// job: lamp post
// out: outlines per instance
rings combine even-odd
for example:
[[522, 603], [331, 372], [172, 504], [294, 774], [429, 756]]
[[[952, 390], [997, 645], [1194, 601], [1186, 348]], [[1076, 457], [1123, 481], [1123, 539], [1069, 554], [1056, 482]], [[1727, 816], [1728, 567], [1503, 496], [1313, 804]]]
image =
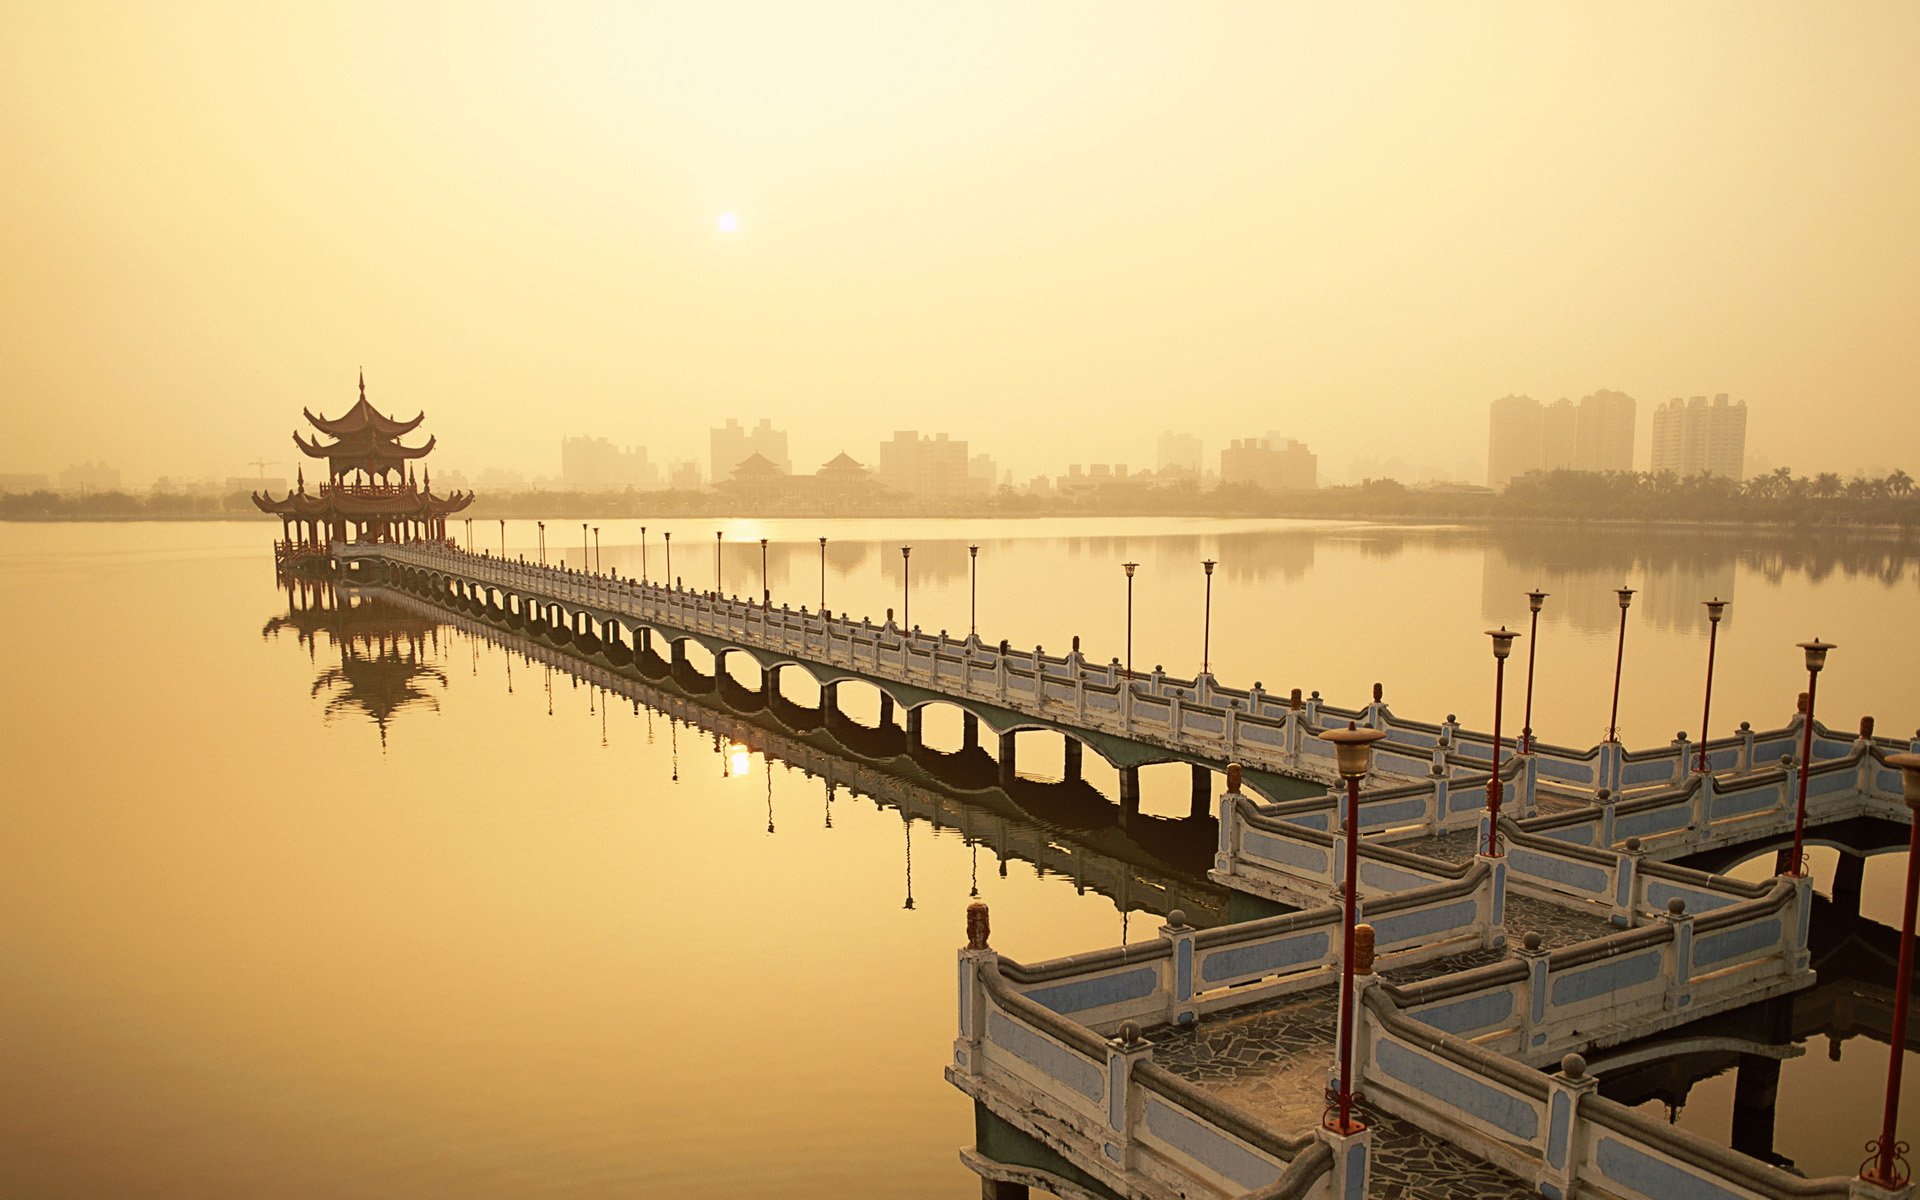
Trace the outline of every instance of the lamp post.
[[1812, 748], [1815, 713], [1815, 694], [1818, 674], [1824, 666], [1826, 657], [1835, 644], [1823, 643], [1817, 636], [1813, 641], [1798, 644], [1803, 651], [1809, 679], [1806, 710], [1804, 714], [1803, 744], [1800, 764], [1794, 833], [1787, 874], [1797, 876], [1805, 873], [1803, 843], [1806, 798]]
[[980, 547], [976, 544], [970, 544], [968, 548], [970, 561], [970, 636], [977, 636], [977, 560]]
[[826, 556], [828, 538], [824, 536], [818, 538], [820, 551], [819, 562], [820, 610], [824, 616], [825, 610]]
[[472, 552], [472, 518], [465, 518], [464, 520], [466, 529], [467, 545], [468, 553]]
[[1886, 763], [1902, 770], [1904, 798], [1910, 810], [1910, 833], [1902, 928], [1895, 988], [1895, 1000], [1882, 1128], [1878, 1140], [1869, 1144], [1875, 1155], [1862, 1169], [1860, 1177], [1888, 1189], [1898, 1188], [1906, 1180], [1905, 1164], [1897, 1161], [1896, 1121], [1905, 1048], [1915, 942], [1916, 898], [1920, 891], [1920, 754], [1900, 753], [1887, 756]]
[[546, 560], [546, 551], [544, 533], [544, 521], [537, 522], [538, 530], [539, 554], [541, 563], [544, 564]]
[[1487, 793], [1488, 827], [1484, 853], [1489, 857], [1495, 856], [1497, 851], [1497, 825], [1503, 788], [1500, 776], [1502, 739], [1501, 729], [1504, 683], [1504, 665], [1511, 652], [1512, 643], [1519, 635], [1502, 627], [1497, 630], [1486, 631], [1491, 640], [1496, 666], [1496, 687], [1493, 732], [1492, 768]]
[[665, 586], [670, 588], [674, 586], [674, 578], [671, 568], [671, 531], [664, 531], [663, 536], [665, 551]]
[[714, 593], [716, 600], [722, 596], [722, 541], [723, 531], [716, 531], [715, 556], [715, 564], [716, 582]]
[[1132, 656], [1133, 634], [1133, 582], [1138, 563], [1133, 561], [1129, 561], [1122, 564], [1127, 581], [1126, 588], [1127, 595], [1126, 612], [1127, 623], [1126, 632], [1126, 670], [1130, 690], [1133, 677]]
[[505, 519], [499, 519], [499, 527], [501, 543], [501, 556], [503, 560], [506, 555], [505, 526]]
[[1716, 598], [1704, 602], [1710, 624], [1710, 635], [1702, 723], [1699, 738], [1699, 750], [1696, 770], [1703, 773], [1709, 772], [1708, 732], [1718, 625], [1729, 602]]
[[648, 584], [649, 580], [647, 565], [647, 527], [641, 526], [642, 538], [641, 546], [642, 552], [642, 585]]
[[1527, 594], [1530, 613], [1529, 648], [1527, 679], [1527, 687], [1521, 744], [1521, 752], [1531, 754], [1533, 747], [1533, 734], [1531, 723], [1535, 658], [1538, 643], [1537, 634], [1538, 618], [1545, 600], [1550, 594], [1536, 589]]
[[1209, 559], [1202, 562], [1205, 578], [1205, 604], [1203, 622], [1203, 658], [1202, 675], [1210, 675], [1210, 627], [1211, 581], [1216, 561]]
[[1338, 1054], [1339, 1072], [1336, 1095], [1339, 1125], [1333, 1127], [1338, 1134], [1351, 1134], [1363, 1127], [1352, 1118], [1352, 1048], [1354, 951], [1357, 893], [1357, 847], [1359, 831], [1359, 785], [1370, 769], [1372, 743], [1386, 736], [1384, 730], [1356, 728], [1351, 721], [1347, 728], [1324, 731], [1318, 737], [1334, 744], [1338, 772], [1346, 783], [1344, 911]]
[[761, 550], [763, 586], [763, 608], [770, 607], [770, 589], [768, 579], [768, 539], [762, 536], [759, 540]]
[[599, 532], [598, 526], [594, 526], [592, 530], [593, 534], [593, 551], [595, 571], [599, 572], [602, 568], [602, 562]]
[[1624, 586], [1616, 590], [1621, 613], [1619, 635], [1607, 742], [1612, 743], [1617, 742], [1617, 711], [1624, 651], [1624, 638], [1626, 627], [1626, 614], [1636, 590]]
[[901, 549], [903, 564], [903, 596], [901, 629], [906, 630], [911, 629], [910, 616], [910, 557], [911, 547], [903, 545]]
[[583, 569], [594, 569], [593, 565], [595, 560], [592, 550], [588, 543], [588, 523], [583, 521], [582, 526], [583, 542], [583, 555], [582, 559]]

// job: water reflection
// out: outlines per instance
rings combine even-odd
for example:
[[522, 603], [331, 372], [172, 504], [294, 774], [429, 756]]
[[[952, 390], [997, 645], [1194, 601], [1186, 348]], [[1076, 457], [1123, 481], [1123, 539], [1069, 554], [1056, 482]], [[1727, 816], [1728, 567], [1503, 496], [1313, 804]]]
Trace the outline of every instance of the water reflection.
[[447, 688], [446, 672], [432, 661], [440, 655], [439, 622], [381, 597], [335, 586], [333, 582], [282, 571], [277, 578], [287, 594], [287, 611], [268, 620], [260, 632], [264, 641], [290, 632], [316, 662], [323, 639], [338, 661], [319, 672], [311, 687], [310, 696], [331, 693], [322, 711], [326, 721], [359, 714], [377, 725], [382, 746], [386, 745], [390, 725], [401, 712], [412, 708], [437, 713], [440, 703], [429, 687]]

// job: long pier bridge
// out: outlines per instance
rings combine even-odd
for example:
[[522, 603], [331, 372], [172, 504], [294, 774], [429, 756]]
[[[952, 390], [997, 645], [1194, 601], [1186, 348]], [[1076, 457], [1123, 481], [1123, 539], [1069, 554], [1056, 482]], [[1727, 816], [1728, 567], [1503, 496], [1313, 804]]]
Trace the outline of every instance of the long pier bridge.
[[[1066, 736], [1070, 778], [1088, 744], [1122, 772], [1122, 808], [1138, 807], [1138, 767], [1178, 760], [1195, 765], [1196, 816], [1205, 814], [1200, 783], [1228, 764], [1213, 879], [1234, 890], [1302, 906], [1296, 911], [1199, 930], [1173, 910], [1155, 940], [1036, 964], [1014, 963], [991, 949], [984, 906], [973, 912], [959, 960], [958, 1033], [947, 1078], [976, 1102], [976, 1149], [963, 1153], [991, 1197], [1017, 1197], [1035, 1183], [1067, 1197], [1342, 1197], [1372, 1194], [1460, 1197], [1912, 1200], [1914, 1187], [1847, 1178], [1808, 1180], [1647, 1118], [1602, 1097], [1584, 1057], [1811, 987], [1812, 880], [1802, 872], [1751, 884], [1664, 861], [1777, 839], [1803, 716], [1778, 731], [1741, 730], [1704, 748], [1675, 744], [1633, 753], [1612, 742], [1586, 750], [1544, 746], [1496, 763], [1491, 740], [1456, 725], [1399, 720], [1379, 697], [1359, 710], [1155, 673], [1130, 679], [1118, 666], [938, 634], [423, 545], [335, 547], [349, 569], [373, 563], [413, 594], [646, 657], [660, 638], [679, 667], [691, 642], [714, 655], [716, 687], [732, 652], [753, 657], [773, 698], [781, 670], [798, 665], [821, 683], [821, 722], [831, 725], [837, 684], [861, 679], [907, 709], [907, 740], [918, 742], [918, 710], [945, 701], [998, 734], [1000, 772], [1014, 775], [1016, 734], [1044, 728]], [[1906, 745], [1814, 728], [1808, 823], [1909, 822], [1890, 755]], [[1351, 721], [1384, 734], [1355, 831], [1345, 829], [1323, 787], [1336, 777], [1321, 728]], [[1323, 1117], [1331, 1048], [1350, 1042], [1365, 1128], [1337, 1129]], [[1357, 832], [1355, 882], [1374, 947], [1356, 959], [1340, 949], [1345, 840]], [[1338, 1003], [1342, 961], [1353, 964], [1352, 1007]], [[1484, 795], [1496, 793], [1519, 819], [1482, 808]]]

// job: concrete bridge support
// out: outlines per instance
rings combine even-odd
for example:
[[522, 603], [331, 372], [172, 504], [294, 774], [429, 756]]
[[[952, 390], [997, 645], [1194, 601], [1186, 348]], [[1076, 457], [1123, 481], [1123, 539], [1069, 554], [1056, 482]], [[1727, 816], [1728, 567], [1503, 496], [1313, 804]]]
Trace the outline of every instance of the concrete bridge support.
[[829, 682], [821, 685], [819, 707], [822, 728], [831, 731], [839, 728], [844, 719], [837, 702], [838, 682]]
[[1139, 768], [1135, 766], [1126, 766], [1119, 769], [1120, 806], [1122, 818], [1138, 815], [1140, 810], [1140, 791]]
[[919, 707], [908, 708], [906, 713], [905, 730], [909, 752], [917, 751], [923, 748], [923, 721], [924, 709]]
[[1209, 815], [1213, 788], [1212, 773], [1210, 768], [1196, 764], [1192, 768], [1192, 783], [1190, 801], [1190, 818], [1203, 818]]
[[671, 656], [671, 667], [677, 671], [687, 668], [686, 644], [684, 640], [677, 640], [672, 643]]
[[964, 713], [962, 719], [962, 751], [976, 751], [979, 747], [979, 718], [971, 713]]
[[1066, 736], [1064, 743], [1064, 756], [1063, 761], [1064, 781], [1071, 783], [1081, 782], [1082, 778], [1082, 760], [1084, 748], [1083, 743], [1070, 736]]
[[1843, 852], [1838, 856], [1831, 892], [1832, 902], [1837, 910], [1849, 917], [1859, 916], [1864, 873], [1865, 856]]
[[894, 724], [894, 701], [890, 695], [882, 691], [879, 696], [877, 727], [883, 731]]
[[1017, 775], [1016, 732], [1009, 731], [999, 735], [998, 778], [999, 785], [1004, 788], [1011, 786]]

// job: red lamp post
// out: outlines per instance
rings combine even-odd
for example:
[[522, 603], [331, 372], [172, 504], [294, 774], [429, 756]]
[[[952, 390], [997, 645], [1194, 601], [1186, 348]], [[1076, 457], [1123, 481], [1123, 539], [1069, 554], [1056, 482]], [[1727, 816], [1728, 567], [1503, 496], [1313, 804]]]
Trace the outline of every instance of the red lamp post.
[[722, 595], [722, 545], [723, 531], [716, 531], [715, 564], [716, 582], [714, 594], [717, 601]]
[[670, 588], [674, 586], [674, 578], [671, 568], [671, 532], [666, 530], [663, 534], [665, 553], [665, 577], [664, 584]]
[[1800, 764], [1794, 833], [1787, 874], [1798, 876], [1805, 873], [1803, 842], [1806, 798], [1812, 749], [1815, 712], [1815, 695], [1818, 674], [1824, 666], [1827, 654], [1836, 645], [1823, 642], [1816, 637], [1813, 641], [1798, 644], [1804, 652], [1809, 679], [1806, 710], [1804, 714], [1803, 744]]
[[583, 569], [594, 569], [595, 558], [588, 543], [588, 532], [589, 526], [587, 522], [582, 522], [583, 544]]
[[1527, 594], [1530, 612], [1529, 651], [1527, 678], [1527, 688], [1521, 744], [1521, 752], [1531, 754], [1533, 747], [1533, 733], [1531, 725], [1535, 656], [1538, 642], [1537, 635], [1538, 618], [1545, 600], [1550, 594], [1537, 589]]
[[828, 538], [823, 536], [818, 538], [820, 551], [819, 568], [820, 598], [819, 602], [821, 614], [825, 615], [826, 552]]
[[1718, 625], [1729, 602], [1716, 598], [1702, 603], [1706, 606], [1710, 627], [1709, 649], [1702, 723], [1699, 739], [1699, 750], [1696, 770], [1704, 774], [1710, 770], [1708, 746], [1710, 708]]
[[647, 527], [643, 526], [641, 530], [642, 536], [642, 580], [643, 586], [649, 582], [649, 577], [647, 567]]
[[762, 554], [763, 598], [763, 608], [770, 607], [770, 588], [768, 578], [768, 545], [769, 539], [762, 537], [759, 541]]
[[1203, 569], [1205, 576], [1205, 606], [1203, 624], [1203, 658], [1202, 675], [1210, 674], [1210, 626], [1211, 580], [1217, 560], [1203, 560]]
[[1496, 689], [1493, 734], [1492, 766], [1487, 793], [1488, 824], [1485, 853], [1489, 857], [1496, 855], [1497, 839], [1497, 825], [1503, 787], [1500, 775], [1502, 742], [1501, 731], [1504, 685], [1504, 665], [1511, 652], [1512, 643], [1519, 635], [1502, 627], [1497, 630], [1486, 631], [1492, 642], [1492, 649], [1496, 664]]
[[901, 549], [903, 564], [903, 596], [901, 630], [908, 630], [912, 628], [910, 621], [910, 557], [911, 547], [902, 545]]
[[1370, 769], [1373, 743], [1386, 736], [1383, 730], [1357, 728], [1351, 721], [1347, 728], [1324, 731], [1319, 737], [1335, 746], [1337, 769], [1347, 786], [1342, 972], [1340, 999], [1339, 1073], [1336, 1094], [1338, 1124], [1328, 1126], [1344, 1136], [1364, 1127], [1352, 1117], [1352, 1094], [1353, 990], [1357, 888], [1357, 846], [1359, 838], [1359, 785]]
[[1627, 612], [1635, 591], [1624, 586], [1616, 590], [1621, 613], [1621, 618], [1617, 651], [1607, 743], [1617, 742], [1617, 711], [1624, 651]]
[[1887, 1085], [1884, 1099], [1882, 1128], [1878, 1139], [1869, 1145], [1874, 1155], [1861, 1170], [1861, 1178], [1890, 1189], [1902, 1186], [1910, 1176], [1905, 1163], [1898, 1159], [1895, 1132], [1904, 1053], [1914, 954], [1916, 900], [1920, 893], [1920, 754], [1902, 753], [1889, 755], [1885, 762], [1902, 770], [1904, 798], [1910, 810], [1910, 835], [1900, 948], [1895, 986], [1896, 997], [1891, 1034]]
[[977, 636], [977, 560], [980, 547], [976, 544], [970, 544], [968, 548], [970, 561], [970, 635]]
[[1130, 690], [1133, 677], [1132, 656], [1133, 634], [1133, 582], [1138, 563], [1133, 561], [1129, 561], [1122, 564], [1127, 581], [1127, 602], [1126, 613], [1127, 617], [1126, 638], [1126, 672]]

